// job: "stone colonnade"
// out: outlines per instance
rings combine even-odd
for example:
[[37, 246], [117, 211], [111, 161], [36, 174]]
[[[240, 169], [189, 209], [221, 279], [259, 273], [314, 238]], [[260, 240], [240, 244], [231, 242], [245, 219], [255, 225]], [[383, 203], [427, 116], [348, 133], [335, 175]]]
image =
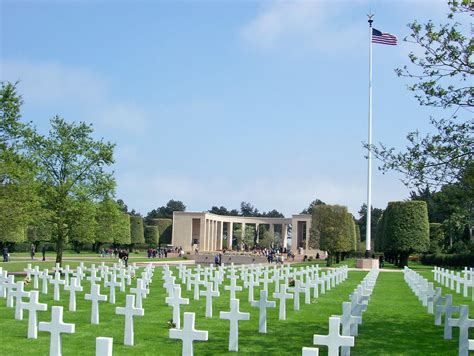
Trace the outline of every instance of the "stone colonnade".
[[[196, 248], [200, 251], [205, 251], [232, 250], [233, 247], [234, 229], [240, 227], [241, 233], [240, 239], [243, 240], [247, 225], [254, 225], [257, 233], [257, 240], [260, 225], [268, 225], [271, 233], [275, 234], [275, 226], [281, 225], [279, 246], [288, 248], [288, 228], [291, 226], [292, 233], [291, 248], [295, 252], [300, 248], [307, 251], [311, 224], [311, 215], [294, 215], [290, 218], [243, 217], [239, 216], [224, 216], [208, 213], [182, 212], [175, 212], [173, 215], [173, 229], [172, 242], [173, 246], [181, 247], [186, 251], [192, 251]], [[224, 231], [226, 231], [227, 240], [224, 240]]]

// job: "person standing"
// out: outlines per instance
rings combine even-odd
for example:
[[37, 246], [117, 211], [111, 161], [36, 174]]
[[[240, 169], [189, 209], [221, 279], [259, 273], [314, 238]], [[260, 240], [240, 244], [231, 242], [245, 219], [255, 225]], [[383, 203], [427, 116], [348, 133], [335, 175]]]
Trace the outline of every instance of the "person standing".
[[35, 246], [32, 242], [30, 249], [30, 251], [31, 259], [34, 260], [35, 252]]
[[8, 262], [9, 260], [8, 247], [6, 246], [4, 246], [3, 251], [3, 262]]
[[42, 249], [42, 261], [46, 261], [46, 257], [45, 259], [46, 253], [46, 246], [47, 245], [43, 244]]

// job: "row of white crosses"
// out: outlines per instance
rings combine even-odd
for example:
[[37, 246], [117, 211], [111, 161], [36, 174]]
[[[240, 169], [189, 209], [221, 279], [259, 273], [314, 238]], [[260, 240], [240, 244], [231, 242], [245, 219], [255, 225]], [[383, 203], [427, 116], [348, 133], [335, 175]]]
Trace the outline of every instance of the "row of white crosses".
[[465, 267], [462, 272], [456, 272], [448, 269], [437, 267], [435, 266], [432, 271], [434, 275], [434, 280], [438, 283], [454, 291], [458, 294], [462, 293], [464, 297], [469, 297], [469, 287], [471, 290], [471, 297], [474, 302], [474, 269]]
[[[343, 312], [341, 316], [333, 316], [329, 318], [329, 335], [314, 335], [313, 340], [313, 344], [318, 345], [324, 345], [328, 347], [328, 356], [334, 356], [341, 355], [346, 356], [350, 355], [350, 347], [353, 347], [355, 343], [355, 338], [358, 334], [357, 326], [362, 323], [362, 314], [367, 308], [370, 297], [372, 293], [379, 273], [379, 269], [372, 269], [364, 278], [355, 290], [350, 296], [351, 301], [342, 303]], [[302, 356], [317, 356], [319, 353], [319, 348], [303, 347], [302, 352]], [[339, 353], [339, 348], [342, 351]]]
[[[223, 287], [230, 293], [230, 311], [222, 311], [219, 315], [219, 319], [226, 319], [230, 321], [229, 340], [229, 351], [238, 351], [238, 322], [250, 319], [250, 313], [240, 312], [240, 301], [237, 294], [245, 287], [248, 291], [250, 305], [259, 309], [259, 333], [267, 333], [267, 308], [276, 308], [276, 301], [267, 300], [271, 296], [279, 301], [279, 320], [286, 320], [286, 299], [294, 299], [293, 307], [296, 311], [300, 309], [300, 294], [304, 294], [306, 304], [310, 304], [312, 295], [315, 299], [348, 278], [348, 268], [345, 266], [319, 274], [319, 266], [311, 266], [295, 268], [289, 266], [273, 267], [258, 265], [243, 265], [236, 267], [233, 263], [229, 266], [211, 266], [203, 268], [198, 264], [193, 270], [181, 264], [178, 268], [178, 277], [173, 276], [173, 272], [166, 265], [163, 270], [163, 285], [167, 292], [166, 303], [173, 307], [173, 321], [175, 328], [170, 330], [170, 338], [182, 339], [183, 343], [182, 355], [192, 355], [192, 343], [196, 340], [207, 340], [207, 332], [194, 330], [195, 313], [185, 313], [184, 324], [181, 329], [180, 306], [189, 304], [189, 299], [181, 297], [181, 284], [189, 291], [193, 291], [193, 299], [198, 300], [202, 297], [206, 297], [206, 305], [205, 318], [213, 318], [212, 305], [213, 298], [220, 296], [220, 287], [226, 279], [231, 282]], [[255, 300], [254, 287], [260, 287], [259, 299]], [[294, 280], [294, 286], [288, 288], [290, 280]], [[206, 290], [200, 290], [200, 286], [204, 286]]]
[[[442, 295], [442, 290], [439, 286], [433, 291], [433, 284], [414, 271], [405, 266], [404, 273], [405, 280], [411, 289], [428, 309], [428, 313], [435, 315], [435, 325], [439, 326], [442, 325], [442, 316], [444, 313], [444, 339], [448, 340], [452, 339], [452, 327], [459, 327], [460, 331], [459, 336], [459, 347], [458, 354], [461, 356], [468, 356], [470, 350], [474, 350], [474, 340], [469, 340], [468, 330], [474, 326], [474, 319], [469, 319], [469, 309], [468, 305], [453, 306], [453, 299], [451, 294]], [[435, 275], [435, 280], [439, 283], [443, 280], [437, 278], [444, 274], [440, 272], [438, 276]], [[452, 318], [455, 313], [459, 314], [459, 318]]]
[[[90, 300], [92, 304], [91, 313], [91, 324], [99, 324], [99, 301], [107, 301], [107, 296], [100, 294], [100, 285], [94, 283], [102, 279], [106, 280], [109, 267], [102, 264], [97, 270], [93, 264], [89, 269], [81, 263], [74, 272], [67, 266], [63, 269], [56, 264], [54, 278], [47, 278], [54, 286], [54, 300], [59, 300], [59, 285], [65, 285], [65, 290], [70, 292], [69, 311], [76, 311], [76, 303], [75, 292], [84, 290], [79, 282], [86, 276], [86, 271], [90, 271], [90, 277], [86, 277], [91, 283], [91, 293], [85, 295], [85, 300]], [[15, 308], [15, 319], [23, 320], [23, 310], [29, 311], [28, 328], [27, 337], [36, 339], [38, 330], [37, 319], [37, 311], [47, 311], [47, 304], [39, 303], [39, 292], [35, 290], [28, 292], [24, 291], [24, 282], [15, 282], [14, 275], [8, 275], [0, 266], [0, 297], [6, 298], [7, 307]], [[153, 267], [149, 264], [142, 273], [142, 278], [137, 280], [136, 288], [130, 288], [130, 292], [136, 295], [127, 295], [125, 307], [116, 307], [116, 314], [125, 315], [124, 345], [133, 345], [134, 341], [133, 332], [133, 316], [143, 316], [142, 300], [149, 292], [148, 285], [151, 281], [153, 276]], [[61, 333], [74, 333], [74, 324], [64, 324], [62, 320], [63, 312], [63, 307], [53, 306], [51, 322], [39, 324], [39, 331], [49, 331], [51, 335], [50, 355], [61, 355]], [[135, 265], [130, 266], [126, 272], [119, 263], [111, 268], [111, 280], [104, 283], [110, 282], [113, 289], [115, 271], [120, 275], [123, 281], [131, 280], [137, 268]], [[97, 339], [97, 350], [111, 350], [111, 341], [107, 338]], [[32, 269], [30, 264], [25, 270], [28, 279], [37, 273], [38, 268]], [[73, 273], [73, 277], [61, 280], [60, 273], [65, 270]], [[48, 276], [48, 270], [43, 270], [42, 274]], [[97, 277], [97, 271], [101, 272], [101, 277]], [[29, 297], [28, 303], [22, 300]], [[137, 297], [137, 303], [134, 302]], [[43, 285], [43, 293], [45, 288]]]

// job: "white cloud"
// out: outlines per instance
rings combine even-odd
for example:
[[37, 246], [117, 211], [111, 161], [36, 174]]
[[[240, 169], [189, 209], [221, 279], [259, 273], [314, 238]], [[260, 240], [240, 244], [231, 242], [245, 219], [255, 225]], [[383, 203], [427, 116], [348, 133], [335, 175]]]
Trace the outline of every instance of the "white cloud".
[[4, 59], [0, 61], [0, 79], [14, 82], [19, 81], [19, 89], [26, 103], [41, 107], [67, 108], [73, 110], [74, 114], [82, 116], [81, 121], [91, 122], [102, 128], [136, 134], [144, 132], [147, 128], [151, 119], [149, 113], [133, 103], [129, 102], [121, 102], [110, 99], [112, 91], [106, 79], [88, 69], [82, 68], [69, 67], [55, 62], [34, 62], [23, 60]]
[[298, 48], [316, 49], [322, 52], [326, 52], [351, 48], [364, 40], [366, 33], [366, 27], [356, 23], [346, 23], [341, 27], [334, 21], [347, 6], [347, 2], [333, 1], [305, 1], [293, 0], [289, 1], [279, 0], [264, 4], [259, 15], [241, 29], [241, 36], [244, 41], [258, 48], [265, 49], [273, 49], [282, 43], [296, 43]]

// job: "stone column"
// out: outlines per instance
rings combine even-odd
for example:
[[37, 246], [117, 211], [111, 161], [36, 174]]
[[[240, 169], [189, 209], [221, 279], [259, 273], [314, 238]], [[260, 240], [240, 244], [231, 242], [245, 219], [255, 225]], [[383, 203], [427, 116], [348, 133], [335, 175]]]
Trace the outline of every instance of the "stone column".
[[247, 224], [243, 223], [241, 225], [241, 240], [243, 243], [245, 236], [245, 229], [246, 225]]
[[282, 246], [283, 248], [287, 248], [288, 240], [288, 224], [282, 224], [282, 237], [281, 235], [282, 241]]
[[227, 223], [228, 229], [227, 245], [227, 249], [229, 250], [232, 250], [232, 246], [233, 232], [233, 222], [229, 222]]
[[270, 234], [273, 234], [273, 236], [275, 232], [274, 229], [274, 224], [270, 223], [272, 224], [269, 224], [269, 230]]
[[306, 223], [306, 237], [305, 250], [305, 254], [309, 253], [307, 251], [309, 248], [310, 229], [310, 223], [308, 220]]
[[[200, 223], [200, 228], [199, 241], [199, 245], [198, 247], [199, 251], [203, 249], [205, 239], [206, 227], [206, 223], [205, 225], [206, 220], [205, 218], [201, 218]], [[194, 254], [194, 251], [193, 252]]]
[[225, 222], [221, 221], [217, 224], [219, 224], [219, 230], [218, 228], [219, 233], [218, 238], [218, 249], [221, 250], [223, 249], [223, 225], [224, 223]]
[[297, 220], [293, 220], [292, 223], [292, 245], [291, 249], [293, 253], [297, 254], [299, 246], [298, 245], [298, 222]]
[[259, 243], [259, 223], [256, 223], [255, 226], [256, 239], [256, 243]]
[[213, 251], [214, 250], [215, 236], [215, 222], [213, 219], [211, 222], [211, 231], [210, 242], [209, 251]]

